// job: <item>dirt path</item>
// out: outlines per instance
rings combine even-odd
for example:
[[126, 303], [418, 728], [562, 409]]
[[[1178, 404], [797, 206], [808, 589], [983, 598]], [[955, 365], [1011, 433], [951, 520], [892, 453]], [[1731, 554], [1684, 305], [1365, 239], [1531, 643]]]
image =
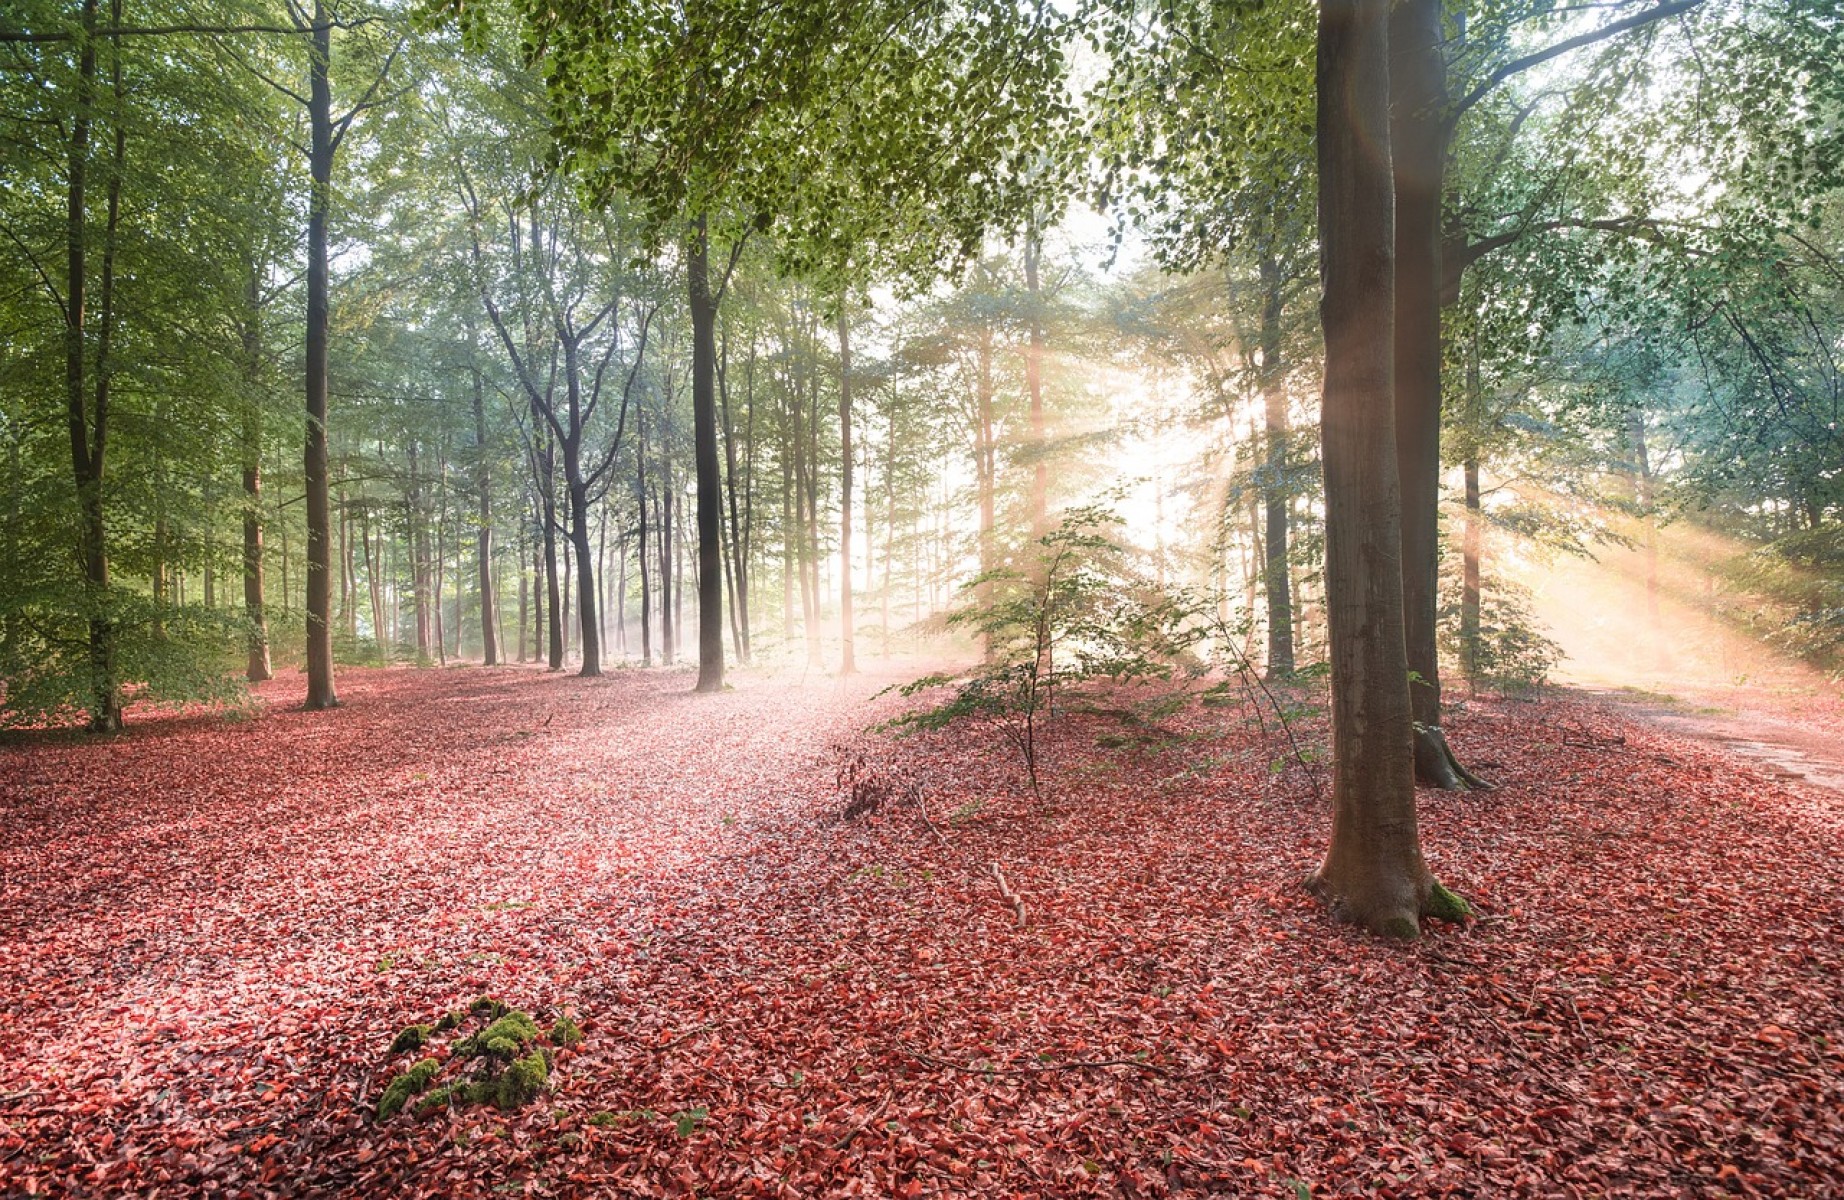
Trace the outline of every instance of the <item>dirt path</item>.
[[1823, 788], [1844, 797], [1844, 737], [1830, 718], [1837, 701], [1754, 689], [1732, 688], [1717, 692], [1696, 689], [1677, 695], [1627, 688], [1581, 688], [1579, 693], [1670, 733], [1715, 745], [1750, 767], [1780, 781]]

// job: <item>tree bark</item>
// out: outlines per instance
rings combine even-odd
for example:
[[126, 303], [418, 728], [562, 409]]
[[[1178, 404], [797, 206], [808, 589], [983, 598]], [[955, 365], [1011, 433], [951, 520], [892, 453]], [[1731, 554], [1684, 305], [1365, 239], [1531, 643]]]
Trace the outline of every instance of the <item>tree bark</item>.
[[1309, 883], [1339, 917], [1383, 934], [1411, 938], [1442, 896], [1424, 862], [1418, 834], [1403, 614], [1401, 505], [1392, 422], [1393, 270], [1387, 7], [1372, 0], [1321, 0], [1317, 68], [1320, 243], [1323, 290], [1321, 309], [1326, 355], [1321, 428], [1326, 514], [1326, 592], [1331, 645], [1334, 773], [1332, 839], [1326, 858]]
[[474, 447], [477, 457], [475, 477], [478, 525], [476, 543], [477, 570], [483, 661], [486, 666], [498, 665], [500, 661], [497, 631], [497, 605], [492, 572], [493, 536], [491, 493], [491, 466], [487, 442], [483, 378], [474, 357], [476, 350], [474, 324], [470, 321], [467, 326], [474, 426]]
[[1392, 7], [1390, 17], [1390, 129], [1396, 210], [1395, 236], [1396, 276], [1394, 299], [1394, 407], [1402, 512], [1404, 611], [1415, 733], [1417, 779], [1444, 789], [1462, 789], [1468, 784], [1442, 733], [1437, 613], [1438, 599], [1441, 372], [1440, 285], [1440, 213], [1446, 151], [1443, 111], [1447, 102], [1444, 63], [1440, 41], [1441, 0], [1404, 0]]
[[304, 455], [307, 539], [306, 652], [307, 710], [323, 710], [337, 706], [332, 652], [329, 469], [327, 440], [329, 303], [328, 222], [334, 142], [330, 81], [330, 23], [323, 0], [315, 0], [311, 33], [310, 78], [310, 177], [308, 239], [305, 390], [306, 420]]
[[97, 0], [84, 0], [81, 16], [83, 31], [79, 54], [76, 106], [68, 147], [66, 230], [68, 269], [65, 309], [66, 394], [74, 481], [81, 517], [80, 532], [88, 626], [89, 728], [96, 732], [114, 732], [122, 728], [122, 698], [116, 658], [117, 628], [109, 616], [107, 540], [102, 488], [107, 440], [108, 390], [103, 365], [99, 363], [95, 385], [95, 409], [91, 411], [87, 366], [86, 302], [88, 233], [87, 180], [96, 95], [96, 58]]
[[1040, 272], [1042, 234], [1034, 207], [1027, 220], [1023, 257], [1028, 309], [1028, 337], [1025, 360], [1033, 473], [1029, 503], [1030, 528], [1034, 542], [1048, 535], [1048, 492], [1047, 425], [1042, 386], [1042, 363], [1045, 349]]
[[1288, 568], [1289, 551], [1288, 414], [1282, 346], [1282, 322], [1285, 281], [1280, 263], [1268, 254], [1259, 263], [1262, 301], [1259, 334], [1266, 437], [1265, 486], [1264, 588], [1268, 620], [1266, 669], [1270, 676], [1288, 676], [1295, 671], [1292, 599]]
[[842, 567], [840, 579], [842, 658], [839, 672], [842, 677], [856, 674], [854, 636], [852, 561], [853, 470], [851, 376], [851, 355], [848, 318], [842, 300], [837, 322], [840, 365], [839, 413], [841, 429], [841, 475], [842, 483], [840, 524]]
[[242, 344], [245, 356], [245, 380], [250, 390], [243, 413], [241, 441], [243, 505], [242, 522], [242, 563], [245, 615], [248, 626], [246, 677], [251, 682], [260, 682], [273, 677], [264, 594], [261, 446], [262, 411], [259, 388], [262, 363], [262, 342], [259, 271], [253, 263], [246, 281], [246, 310]]
[[1460, 614], [1460, 654], [1462, 674], [1471, 686], [1476, 686], [1479, 675], [1479, 659], [1481, 623], [1481, 565], [1483, 538], [1479, 463], [1476, 455], [1469, 454], [1463, 465], [1465, 518], [1462, 552], [1462, 592]]
[[706, 221], [700, 216], [693, 229], [688, 267], [688, 287], [693, 336], [692, 375], [698, 578], [699, 670], [696, 691], [705, 693], [721, 691], [724, 686], [723, 603], [720, 561], [722, 482], [718, 455], [715, 386], [715, 323], [718, 300], [710, 286]]

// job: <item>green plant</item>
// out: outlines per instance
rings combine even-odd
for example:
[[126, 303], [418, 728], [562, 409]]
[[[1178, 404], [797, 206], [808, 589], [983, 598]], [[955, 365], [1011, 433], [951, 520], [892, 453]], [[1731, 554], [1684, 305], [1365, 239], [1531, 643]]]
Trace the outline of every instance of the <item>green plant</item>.
[[981, 573], [965, 587], [970, 601], [949, 617], [950, 625], [971, 630], [984, 646], [984, 662], [966, 673], [929, 675], [899, 688], [909, 698], [940, 687], [952, 689], [946, 701], [896, 719], [893, 725], [932, 730], [967, 720], [995, 731], [1018, 751], [1033, 793], [1041, 796], [1042, 766], [1039, 736], [1044, 721], [1053, 716], [1062, 690], [1084, 681], [1103, 678], [1115, 681], [1169, 677], [1173, 667], [1166, 627], [1170, 619], [1169, 602], [1133, 567], [1131, 554], [1114, 536], [1119, 520], [1103, 506], [1073, 508], [1056, 529], [1037, 541], [1035, 559], [1026, 571], [1009, 568]]

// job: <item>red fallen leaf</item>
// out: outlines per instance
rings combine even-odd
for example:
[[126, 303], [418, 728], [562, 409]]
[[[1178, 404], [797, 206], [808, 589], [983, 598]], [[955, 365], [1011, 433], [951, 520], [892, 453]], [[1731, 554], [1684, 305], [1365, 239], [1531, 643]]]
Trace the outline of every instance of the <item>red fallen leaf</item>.
[[[14, 1017], [59, 1046], [55, 1062], [22, 1061], [0, 1093], [0, 1193], [191, 1196], [264, 1188], [483, 1198], [511, 1179], [570, 1195], [844, 1195], [1056, 1196], [1233, 1194], [1302, 1180], [1317, 1194], [1654, 1194], [1735, 1137], [1751, 1162], [1704, 1179], [1773, 1195], [1823, 1195], [1843, 1173], [1838, 1038], [1791, 1058], [1799, 1033], [1844, 1027], [1835, 900], [1844, 881], [1826, 808], [1576, 701], [1474, 702], [1448, 733], [1502, 765], [1489, 821], [1472, 801], [1426, 795], [1424, 836], [1440, 878], [1465, 893], [1490, 880], [1495, 910], [1521, 914], [1404, 952], [1334, 926], [1296, 884], [1325, 844], [1325, 813], [1297, 771], [1270, 778], [1253, 724], [1198, 711], [1173, 716], [1174, 749], [1106, 763], [1093, 753], [1094, 717], [1062, 715], [1045, 732], [1050, 773], [1041, 805], [1016, 791], [1015, 766], [966, 728], [856, 742], [888, 762], [925, 761], [936, 818], [979, 800], [946, 849], [901, 805], [874, 824], [839, 826], [824, 738], [864, 728], [866, 683], [808, 690], [752, 681], [701, 708], [670, 674], [581, 681], [507, 671], [351, 671], [331, 718], [277, 710], [230, 730], [202, 721], [139, 724], [125, 743], [0, 743], [0, 976], [17, 981]], [[573, 1011], [591, 1038], [555, 1065], [553, 1094], [529, 1110], [371, 1120], [369, 1108], [394, 1068], [381, 1049], [401, 1026], [462, 1006], [483, 990], [540, 1015]], [[1002, 861], [1033, 914], [1025, 931], [994, 909], [988, 862]], [[1553, 721], [1627, 738], [1618, 751], [1552, 747], [1539, 731]], [[678, 1137], [674, 1116], [703, 1108], [714, 1136]], [[261, 1132], [233, 1163], [227, 1131]], [[1061, 770], [1106, 786], [1059, 793]], [[1765, 1087], [1762, 1045], [1779, 1047]]]

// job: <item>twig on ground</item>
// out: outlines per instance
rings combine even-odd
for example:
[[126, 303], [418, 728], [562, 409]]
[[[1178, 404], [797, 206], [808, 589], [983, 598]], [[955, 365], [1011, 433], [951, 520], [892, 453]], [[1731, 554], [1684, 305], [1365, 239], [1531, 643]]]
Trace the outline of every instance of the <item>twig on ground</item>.
[[1113, 1067], [1132, 1067], [1170, 1078], [1179, 1076], [1168, 1069], [1140, 1058], [1074, 1060], [1012, 1067], [1002, 1067], [991, 1065], [972, 1065], [941, 1058], [904, 1046], [903, 1052], [916, 1060], [944, 1068], [971, 1074], [985, 1074], [1019, 1076], [1074, 1070]]
[[907, 791], [909, 797], [929, 831], [944, 848], [949, 848], [950, 844], [937, 825], [933, 822], [928, 813], [922, 788], [919, 784], [911, 784]]
[[1012, 908], [1020, 928], [1027, 924], [1026, 910], [1022, 898], [1011, 889], [999, 864], [995, 862], [990, 865], [1001, 896]]
[[883, 1099], [871, 1112], [850, 1129], [833, 1147], [837, 1150], [845, 1150], [859, 1133], [863, 1132], [881, 1113], [887, 1109], [893, 1098], [894, 1093], [888, 1093]]

